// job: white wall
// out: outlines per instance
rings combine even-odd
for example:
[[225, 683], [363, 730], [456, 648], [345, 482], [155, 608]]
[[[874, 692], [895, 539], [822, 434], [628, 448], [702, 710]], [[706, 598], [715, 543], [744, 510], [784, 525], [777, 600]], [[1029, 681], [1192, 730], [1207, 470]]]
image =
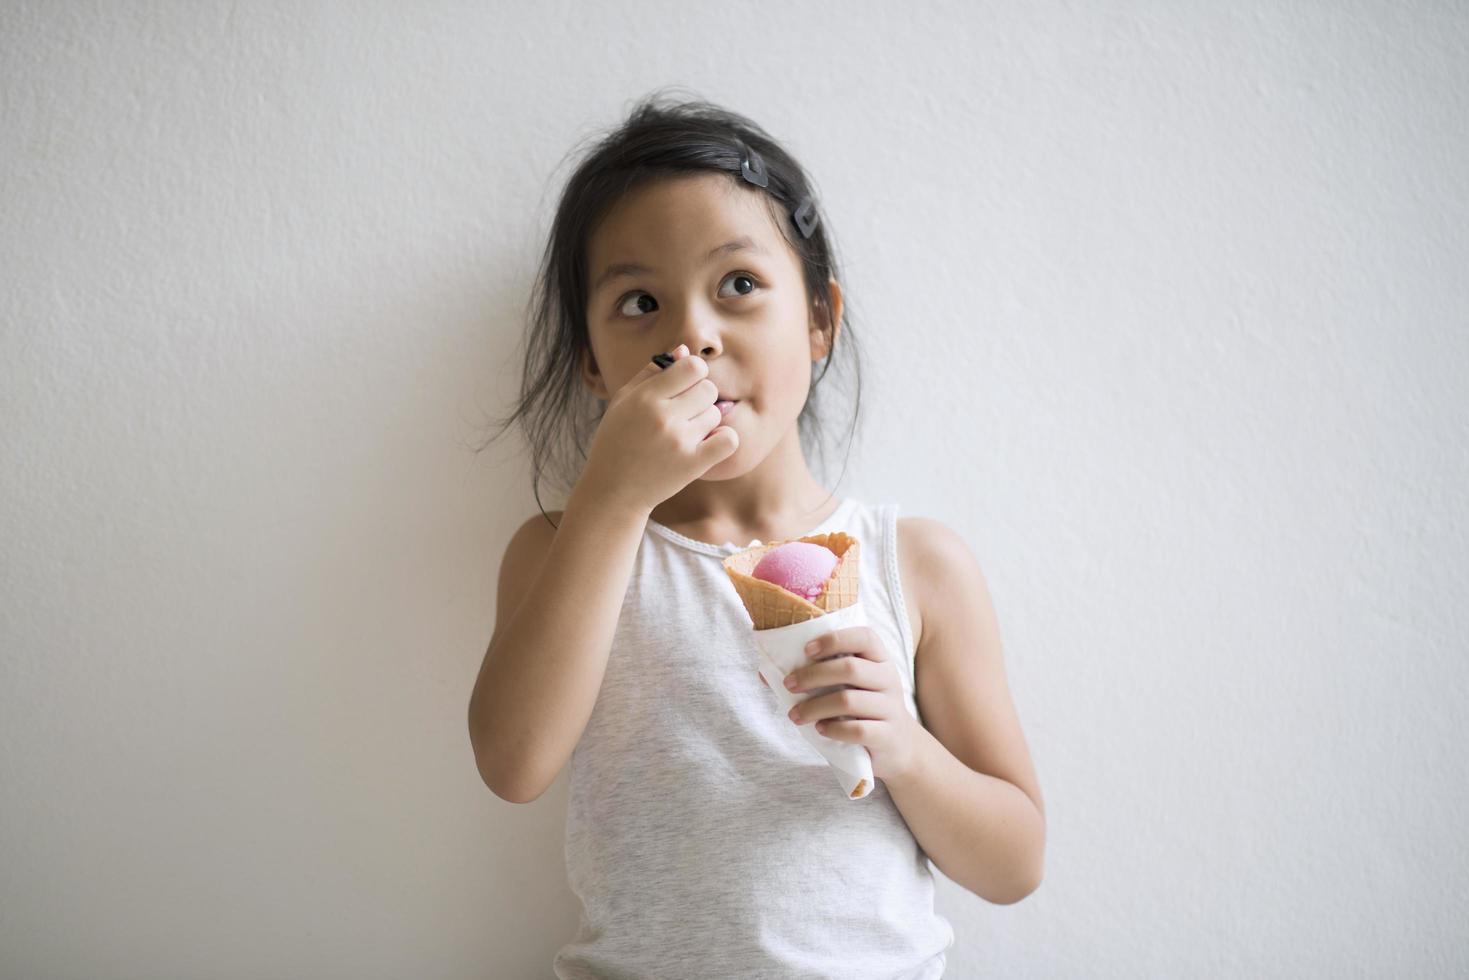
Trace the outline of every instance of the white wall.
[[478, 781], [465, 730], [466, 701], [493, 622], [497, 561], [511, 529], [534, 510], [524, 461], [510, 448], [471, 452], [514, 391], [521, 313], [569, 148], [657, 85], [677, 84], [757, 118], [808, 165], [845, 258], [847, 296], [870, 353], [863, 442], [843, 491], [938, 518], [964, 533], [987, 572], [1002, 624], [1010, 681], [1048, 801], [1047, 881], [1019, 906], [994, 907], [942, 880], [941, 909], [957, 926], [950, 977], [1463, 976], [1469, 969], [1462, 882], [1469, 869], [1466, 634], [1469, 323], [1469, 12], [1444, 3], [641, 3], [616, 4], [4, 3], [0, 8], [0, 534], [4, 603], [0, 627], [0, 972], [6, 978], [542, 977], [576, 919], [561, 860], [564, 781], [530, 807], [502, 803]]

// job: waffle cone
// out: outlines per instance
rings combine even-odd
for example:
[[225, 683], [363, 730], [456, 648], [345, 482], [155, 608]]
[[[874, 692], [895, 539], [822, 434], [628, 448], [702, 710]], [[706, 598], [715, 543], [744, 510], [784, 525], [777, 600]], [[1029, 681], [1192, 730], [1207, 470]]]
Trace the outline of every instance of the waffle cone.
[[[860, 554], [858, 539], [841, 532], [832, 532], [770, 542], [734, 553], [723, 560], [723, 565], [750, 617], [756, 630], [771, 629], [805, 621], [853, 604], [858, 596]], [[811, 602], [779, 586], [753, 577], [752, 571], [766, 553], [779, 546], [794, 541], [813, 543], [827, 548], [838, 556], [838, 562], [821, 595]]]

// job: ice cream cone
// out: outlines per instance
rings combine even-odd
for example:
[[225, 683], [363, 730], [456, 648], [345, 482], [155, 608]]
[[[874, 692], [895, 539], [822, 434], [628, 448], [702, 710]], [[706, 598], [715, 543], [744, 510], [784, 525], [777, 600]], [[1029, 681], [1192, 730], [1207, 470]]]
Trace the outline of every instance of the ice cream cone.
[[[811, 694], [794, 695], [782, 683], [788, 673], [805, 665], [804, 644], [825, 632], [865, 624], [867, 615], [858, 600], [860, 553], [858, 540], [843, 532], [833, 532], [765, 543], [731, 554], [724, 559], [723, 566], [753, 623], [755, 644], [759, 651], [760, 672], [784, 713]], [[822, 546], [837, 555], [837, 561], [820, 594], [810, 600], [750, 574], [769, 551], [794, 540]], [[848, 799], [861, 799], [872, 793], [873, 777], [870, 754], [864, 746], [830, 739], [807, 725], [800, 728], [801, 735], [830, 763]]]
[[[857, 600], [859, 583], [859, 541], [839, 531], [765, 543], [733, 554], [724, 559], [723, 566], [757, 630], [771, 629], [805, 621], [851, 605]], [[838, 561], [822, 593], [813, 600], [809, 601], [773, 583], [754, 578], [751, 572], [768, 551], [792, 541], [808, 542], [826, 547], [838, 556]]]

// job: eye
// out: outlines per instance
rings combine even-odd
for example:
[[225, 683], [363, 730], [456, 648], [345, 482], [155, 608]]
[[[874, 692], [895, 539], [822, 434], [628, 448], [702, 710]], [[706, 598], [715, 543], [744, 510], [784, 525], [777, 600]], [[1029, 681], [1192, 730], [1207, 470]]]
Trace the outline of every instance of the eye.
[[744, 281], [750, 284], [748, 290], [741, 290], [737, 295], [748, 295], [758, 287], [758, 283], [752, 275], [742, 272], [737, 272], [728, 277], [724, 282], [735, 282]]
[[628, 312], [626, 308], [627, 301], [636, 297], [640, 300], [644, 298], [653, 303], [656, 309], [656, 302], [648, 293], [640, 291], [635, 291], [623, 297], [618, 304], [618, 312], [622, 315], [631, 317], [635, 317], [643, 313], [651, 312], [651, 310], [645, 308], [640, 301], [638, 305], [640, 309], [636, 312]]
[[[623, 316], [634, 317], [651, 312], [657, 308], [656, 301], [646, 292], [638, 290], [627, 294], [618, 302], [618, 313]], [[736, 272], [727, 277], [723, 282], [747, 282], [748, 286], [732, 295], [743, 296], [750, 295], [760, 285], [753, 275], [742, 272]], [[637, 299], [636, 311], [629, 309], [628, 302]], [[722, 296], [728, 296], [732, 294], [721, 293]], [[651, 309], [647, 304], [652, 303]]]

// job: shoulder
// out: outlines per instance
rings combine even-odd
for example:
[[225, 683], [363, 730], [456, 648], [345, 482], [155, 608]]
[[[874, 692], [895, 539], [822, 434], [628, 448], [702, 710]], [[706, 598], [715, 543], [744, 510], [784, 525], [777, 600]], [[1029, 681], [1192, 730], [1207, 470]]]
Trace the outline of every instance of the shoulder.
[[544, 514], [538, 513], [525, 519], [513, 533], [506, 547], [505, 560], [532, 558], [535, 553], [549, 546], [554, 539], [562, 511], [551, 511]]
[[916, 610], [917, 620], [914, 624], [915, 644], [921, 645], [923, 633], [931, 627], [936, 627], [942, 615], [940, 610], [955, 597], [971, 593], [975, 587], [983, 587], [984, 577], [977, 560], [963, 537], [943, 523], [928, 516], [898, 517], [896, 524], [900, 572], [910, 604], [910, 619]]
[[900, 544], [905, 546], [910, 553], [921, 553], [925, 558], [952, 561], [969, 555], [969, 549], [964, 539], [955, 531], [936, 519], [920, 516], [897, 517], [896, 523]]

